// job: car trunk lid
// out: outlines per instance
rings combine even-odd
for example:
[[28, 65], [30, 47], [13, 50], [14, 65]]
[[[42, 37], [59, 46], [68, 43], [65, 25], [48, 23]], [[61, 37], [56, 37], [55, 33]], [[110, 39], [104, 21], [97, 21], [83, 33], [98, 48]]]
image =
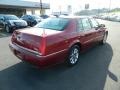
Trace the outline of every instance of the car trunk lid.
[[44, 29], [40, 28], [34, 28], [36, 27], [32, 28], [29, 28], [21, 30], [17, 30], [13, 33], [12, 38], [12, 42], [18, 45], [28, 49], [43, 53], [44, 55], [46, 43], [45, 39], [46, 41], [46, 36], [51, 35], [58, 33], [59, 33], [59, 31], [51, 30]]

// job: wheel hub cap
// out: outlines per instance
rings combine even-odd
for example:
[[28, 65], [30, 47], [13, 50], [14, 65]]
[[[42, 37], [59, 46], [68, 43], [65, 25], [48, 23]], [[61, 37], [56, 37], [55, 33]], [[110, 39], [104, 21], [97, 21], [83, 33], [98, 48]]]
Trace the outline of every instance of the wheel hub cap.
[[70, 56], [70, 62], [73, 64], [77, 62], [79, 57], [79, 51], [76, 47], [73, 51], [72, 49], [72, 52]]

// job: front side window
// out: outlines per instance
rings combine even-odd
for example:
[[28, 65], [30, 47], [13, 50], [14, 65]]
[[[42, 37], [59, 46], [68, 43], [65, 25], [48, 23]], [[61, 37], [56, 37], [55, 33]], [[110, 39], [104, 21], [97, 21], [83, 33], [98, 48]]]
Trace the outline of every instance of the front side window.
[[94, 28], [98, 27], [99, 23], [94, 19], [90, 19], [92, 27]]
[[58, 30], [60, 31], [64, 29], [68, 23], [69, 21], [69, 19], [63, 18], [49, 18], [45, 20], [36, 25], [35, 27], [47, 29]]
[[82, 22], [84, 30], [88, 30], [91, 29], [91, 26], [88, 19], [87, 18], [83, 18], [85, 19], [82, 19]]

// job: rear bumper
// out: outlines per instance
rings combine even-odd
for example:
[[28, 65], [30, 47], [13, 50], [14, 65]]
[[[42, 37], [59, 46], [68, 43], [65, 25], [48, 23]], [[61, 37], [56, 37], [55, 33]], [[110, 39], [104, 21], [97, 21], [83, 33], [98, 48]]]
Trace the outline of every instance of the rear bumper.
[[[66, 50], [65, 50], [62, 52], [56, 54], [44, 56], [41, 56], [40, 54], [26, 50], [27, 49], [22, 48], [15, 44], [10, 43], [9, 46], [14, 55], [23, 61], [36, 65], [42, 67], [44, 67], [59, 63], [64, 61], [63, 58], [65, 58], [67, 54]], [[62, 54], [62, 59], [61, 57]]]

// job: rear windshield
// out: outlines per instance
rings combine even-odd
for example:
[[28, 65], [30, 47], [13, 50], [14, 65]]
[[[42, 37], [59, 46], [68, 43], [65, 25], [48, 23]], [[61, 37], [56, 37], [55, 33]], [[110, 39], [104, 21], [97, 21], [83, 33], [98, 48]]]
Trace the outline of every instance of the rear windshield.
[[63, 18], [49, 18], [41, 22], [34, 27], [37, 27], [46, 29], [59, 30], [60, 31], [64, 29], [67, 25], [69, 21], [69, 19]]

